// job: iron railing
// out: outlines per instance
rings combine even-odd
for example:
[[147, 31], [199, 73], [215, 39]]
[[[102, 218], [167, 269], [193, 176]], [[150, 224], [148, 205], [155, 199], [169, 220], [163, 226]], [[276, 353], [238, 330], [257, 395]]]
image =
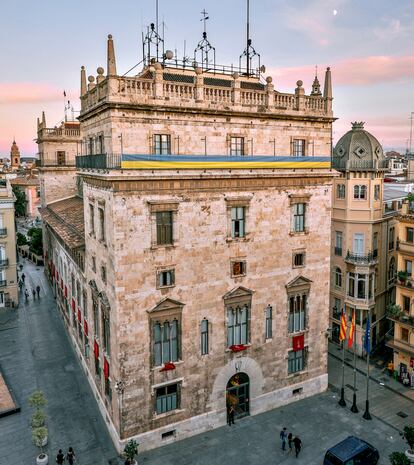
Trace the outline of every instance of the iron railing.
[[6, 236], [7, 234], [7, 228], [0, 228], [0, 236]]
[[121, 154], [96, 154], [94, 155], [88, 155], [76, 156], [76, 168], [81, 169], [121, 169]]
[[348, 249], [345, 259], [345, 261], [353, 264], [360, 265], [366, 265], [375, 264], [378, 260], [378, 258], [373, 256], [375, 255], [371, 252], [367, 252], [369, 253], [366, 255], [351, 253]]
[[7, 258], [5, 259], [0, 259], [0, 267], [4, 267], [9, 265], [9, 259]]

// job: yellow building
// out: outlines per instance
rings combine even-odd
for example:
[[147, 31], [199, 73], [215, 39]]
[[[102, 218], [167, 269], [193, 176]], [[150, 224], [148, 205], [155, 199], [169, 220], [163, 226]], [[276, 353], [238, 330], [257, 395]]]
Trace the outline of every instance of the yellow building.
[[410, 385], [414, 385], [414, 311], [413, 307], [414, 297], [413, 260], [414, 262], [414, 210], [409, 202], [404, 202], [401, 213], [398, 217], [397, 234], [397, 261], [398, 279], [396, 287], [396, 303], [400, 308], [395, 309], [394, 313], [389, 315], [389, 319], [394, 321], [394, 339], [386, 344], [394, 350], [394, 369], [398, 371], [399, 378], [405, 384]]
[[0, 179], [0, 307], [17, 307], [18, 303], [17, 273], [16, 268], [16, 241], [14, 212], [14, 198], [11, 186], [9, 180], [5, 179]]

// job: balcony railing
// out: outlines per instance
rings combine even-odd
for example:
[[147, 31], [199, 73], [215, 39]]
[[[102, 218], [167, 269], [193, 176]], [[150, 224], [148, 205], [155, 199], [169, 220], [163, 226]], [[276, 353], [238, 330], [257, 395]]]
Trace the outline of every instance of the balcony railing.
[[367, 255], [352, 253], [348, 250], [345, 259], [346, 262], [357, 265], [372, 265], [378, 262], [378, 257], [375, 257], [373, 253], [369, 251]]
[[0, 228], [0, 236], [6, 236], [7, 234], [7, 228]]
[[399, 323], [403, 325], [407, 325], [411, 327], [414, 327], [414, 316], [410, 315], [403, 314], [403, 315], [396, 316], [398, 315], [391, 315], [387, 317], [390, 320]]
[[9, 265], [9, 259], [7, 258], [5, 259], [0, 259], [0, 267], [4, 267]]
[[7, 280], [0, 280], [0, 288], [8, 286], [7, 285]]
[[121, 169], [121, 154], [97, 154], [95, 155], [85, 155], [76, 157], [76, 167], [79, 169]]

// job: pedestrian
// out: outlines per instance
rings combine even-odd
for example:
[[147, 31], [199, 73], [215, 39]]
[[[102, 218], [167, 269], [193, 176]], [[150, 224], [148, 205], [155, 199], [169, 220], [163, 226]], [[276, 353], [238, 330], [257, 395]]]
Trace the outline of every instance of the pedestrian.
[[291, 454], [293, 450], [293, 436], [291, 432], [290, 432], [287, 437], [289, 450], [288, 453]]
[[302, 442], [298, 436], [295, 436], [293, 440], [293, 441], [295, 448], [296, 458], [297, 458], [301, 450], [302, 444]]
[[19, 266], [20, 271], [22, 271], [23, 267], [23, 266], [21, 263]]
[[37, 285], [36, 290], [38, 299], [40, 299], [40, 287], [41, 286]]
[[28, 302], [29, 294], [29, 293], [26, 288], [25, 293], [25, 302]]
[[32, 289], [33, 300], [35, 300], [36, 294], [36, 293], [35, 289]]
[[286, 427], [282, 427], [284, 428], [280, 431], [281, 447], [284, 452], [286, 449], [286, 442], [287, 434]]
[[18, 285], [21, 292], [23, 285], [23, 283], [21, 279], [18, 280]]
[[127, 458], [124, 463], [124, 465], [131, 465], [131, 460], [128, 458]]
[[63, 453], [61, 449], [60, 448], [56, 457], [56, 463], [59, 465], [63, 465], [65, 458]]
[[72, 447], [69, 447], [69, 449], [66, 455], [66, 457], [68, 461], [69, 465], [73, 465], [75, 460], [75, 453]]
[[235, 424], [234, 417], [234, 408], [232, 404], [230, 404], [230, 406], [228, 408], [228, 425], [230, 426]]
[[25, 281], [25, 275], [23, 272], [21, 277], [24, 284]]

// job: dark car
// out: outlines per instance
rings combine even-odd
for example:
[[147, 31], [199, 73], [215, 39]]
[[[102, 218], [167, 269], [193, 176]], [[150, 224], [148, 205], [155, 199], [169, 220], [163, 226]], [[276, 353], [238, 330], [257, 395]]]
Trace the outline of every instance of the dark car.
[[323, 465], [376, 465], [379, 460], [379, 453], [373, 446], [363, 440], [353, 436], [349, 436], [344, 440], [328, 450], [326, 453], [324, 460]]

